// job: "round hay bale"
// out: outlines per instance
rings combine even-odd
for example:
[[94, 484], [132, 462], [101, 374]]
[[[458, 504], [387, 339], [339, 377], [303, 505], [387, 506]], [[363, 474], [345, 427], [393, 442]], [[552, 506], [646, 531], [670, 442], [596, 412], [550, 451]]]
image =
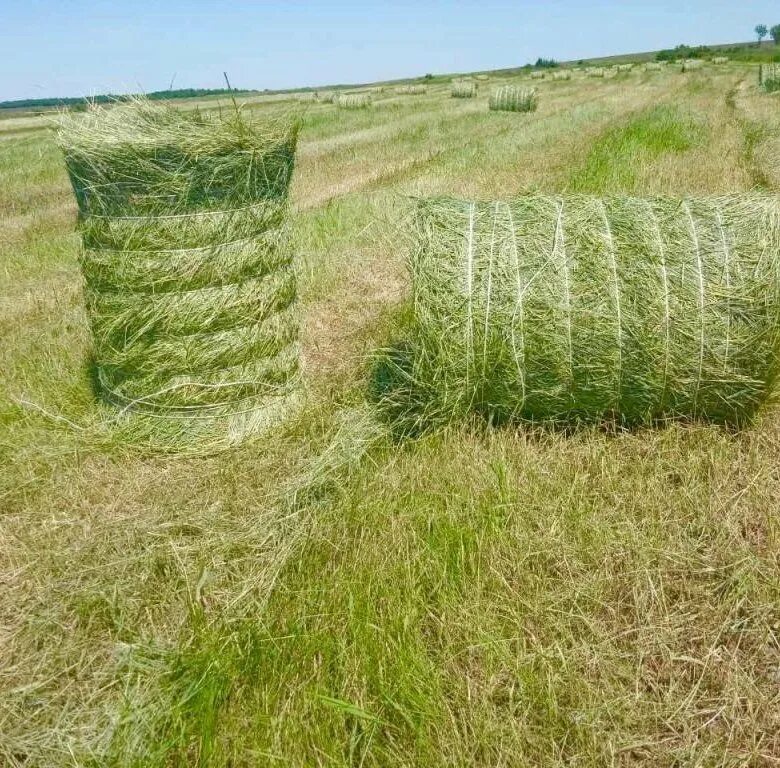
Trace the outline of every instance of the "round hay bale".
[[525, 88], [514, 86], [502, 86], [494, 91], [489, 100], [489, 110], [494, 111], [529, 112], [536, 111], [538, 104], [538, 98], [536, 90], [532, 88]]
[[410, 259], [414, 301], [411, 381], [422, 390], [427, 418], [448, 421], [475, 411], [497, 420], [529, 420], [566, 424], [612, 420], [625, 424], [647, 424], [674, 417], [742, 424], [770, 397], [778, 372], [780, 332], [780, 203], [776, 198], [748, 195], [703, 200], [528, 196], [508, 202], [478, 203], [446, 199], [420, 201], [413, 230], [415, 243]]
[[477, 82], [470, 81], [454, 81], [451, 86], [451, 96], [454, 98], [473, 98], [477, 96], [478, 90]]
[[296, 387], [298, 366], [298, 323], [295, 312], [296, 282], [283, 228], [299, 124], [298, 118], [287, 116], [256, 123], [248, 121], [237, 108], [219, 113], [177, 110], [169, 106], [138, 100], [120, 106], [91, 108], [82, 118], [63, 118], [58, 136], [78, 205], [83, 248], [80, 260], [85, 284], [85, 298], [93, 339], [96, 376], [105, 397], [121, 407], [161, 415], [220, 415], [278, 406]]

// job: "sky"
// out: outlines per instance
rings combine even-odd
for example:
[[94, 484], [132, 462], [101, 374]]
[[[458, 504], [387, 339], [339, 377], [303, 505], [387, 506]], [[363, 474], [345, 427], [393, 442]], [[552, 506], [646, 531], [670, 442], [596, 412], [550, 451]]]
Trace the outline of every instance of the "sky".
[[223, 87], [226, 70], [234, 87], [270, 89], [358, 82], [519, 66], [541, 57], [565, 60], [659, 49], [676, 45], [733, 42], [751, 39], [756, 23], [780, 24], [780, 5], [774, 0], [658, 0], [654, 1], [618, 0], [464, 0], [455, 3], [440, 0], [271, 2], [201, 0], [0, 0], [0, 100], [153, 91], [173, 87]]

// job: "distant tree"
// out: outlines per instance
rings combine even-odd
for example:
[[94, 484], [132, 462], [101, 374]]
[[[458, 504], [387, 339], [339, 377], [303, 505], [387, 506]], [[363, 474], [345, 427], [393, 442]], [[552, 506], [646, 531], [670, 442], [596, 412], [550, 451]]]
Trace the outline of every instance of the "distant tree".
[[767, 36], [768, 32], [767, 26], [764, 24], [757, 24], [754, 30], [757, 36], [759, 45], [760, 45], [763, 39]]
[[424, 77], [424, 80], [428, 81], [433, 80], [433, 76], [431, 73], [427, 73]]
[[534, 66], [538, 68], [555, 68], [559, 66], [559, 64], [556, 60], [552, 59], [546, 59], [539, 57]]
[[773, 40], [776, 45], [780, 45], [780, 24], [775, 24], [777, 25], [772, 26], [769, 33]]

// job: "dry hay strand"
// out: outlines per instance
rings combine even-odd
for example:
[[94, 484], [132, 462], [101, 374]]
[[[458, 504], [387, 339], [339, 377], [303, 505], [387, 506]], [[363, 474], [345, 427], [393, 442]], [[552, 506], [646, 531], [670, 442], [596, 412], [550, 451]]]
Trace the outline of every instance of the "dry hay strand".
[[414, 307], [406, 396], [416, 392], [426, 420], [446, 422], [476, 412], [498, 421], [527, 420], [563, 424], [614, 421], [628, 426], [678, 418], [745, 424], [772, 394], [780, 361], [780, 201], [773, 196], [744, 195], [704, 199], [564, 197], [528, 196], [507, 202], [479, 203], [448, 199], [420, 200], [412, 229], [414, 244], [410, 258]]
[[340, 94], [337, 100], [337, 106], [342, 109], [360, 109], [369, 107], [372, 103], [372, 98], [370, 94], [366, 93], [347, 93], [345, 94]]
[[478, 90], [477, 83], [472, 81], [454, 81], [451, 86], [451, 96], [454, 98], [473, 98], [477, 96]]
[[421, 95], [427, 93], [427, 87], [424, 85], [405, 85], [403, 86], [399, 86], [395, 89], [397, 94], [408, 95]]
[[490, 96], [489, 103], [489, 109], [493, 111], [530, 112], [535, 111], [538, 105], [538, 97], [535, 89], [508, 85], [500, 87]]
[[713, 64], [720, 65], [725, 64], [729, 62], [729, 57], [725, 56], [716, 56], [711, 59]]
[[[298, 383], [298, 322], [295, 310], [296, 282], [283, 228], [300, 120], [293, 114], [252, 121], [238, 108], [214, 112], [184, 111], [142, 99], [118, 106], [92, 106], [84, 116], [62, 116], [58, 138], [78, 205], [82, 245], [81, 262], [88, 316], [92, 332], [95, 375], [105, 399], [125, 409], [171, 418], [212, 418], [256, 411], [278, 412], [293, 395]], [[265, 421], [255, 413], [248, 421]]]

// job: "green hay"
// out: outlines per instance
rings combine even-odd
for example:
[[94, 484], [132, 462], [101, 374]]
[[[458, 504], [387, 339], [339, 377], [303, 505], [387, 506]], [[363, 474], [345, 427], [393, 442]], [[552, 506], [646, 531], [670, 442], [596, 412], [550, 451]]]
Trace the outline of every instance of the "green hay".
[[336, 102], [338, 107], [344, 109], [360, 109], [369, 107], [372, 103], [372, 97], [367, 93], [351, 93], [347, 94], [340, 94]]
[[187, 112], [137, 99], [128, 105], [90, 108], [84, 116], [63, 116], [58, 137], [79, 208], [85, 297], [94, 345], [95, 378], [105, 399], [123, 408], [163, 416], [228, 416], [254, 409], [274, 410], [291, 396], [297, 385], [298, 357], [295, 278], [283, 228], [300, 121], [289, 115], [253, 123], [236, 107], [216, 113]]
[[477, 96], [478, 91], [478, 87], [476, 83], [472, 81], [454, 81], [451, 86], [451, 96], [454, 98], [473, 98]]
[[770, 397], [778, 372], [780, 332], [780, 202], [775, 198], [750, 195], [693, 200], [530, 196], [509, 202], [479, 203], [442, 199], [419, 202], [413, 228], [415, 244], [410, 261], [414, 296], [413, 353], [405, 371], [408, 392], [421, 401], [424, 421], [450, 421], [476, 411], [498, 421], [529, 420], [561, 424], [610, 420], [629, 425], [680, 417], [743, 424]]
[[489, 110], [495, 111], [530, 112], [536, 110], [538, 105], [538, 97], [535, 89], [523, 88], [515, 86], [504, 86], [497, 89], [491, 96], [489, 100]]

